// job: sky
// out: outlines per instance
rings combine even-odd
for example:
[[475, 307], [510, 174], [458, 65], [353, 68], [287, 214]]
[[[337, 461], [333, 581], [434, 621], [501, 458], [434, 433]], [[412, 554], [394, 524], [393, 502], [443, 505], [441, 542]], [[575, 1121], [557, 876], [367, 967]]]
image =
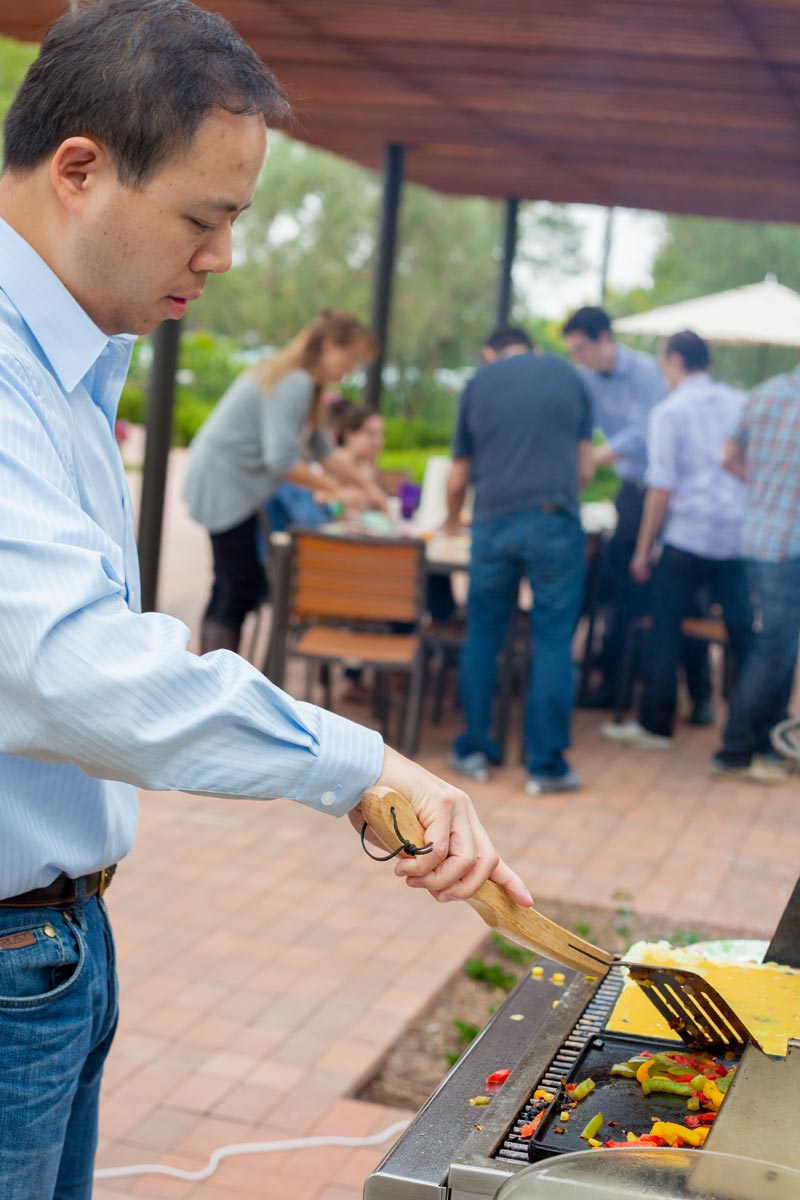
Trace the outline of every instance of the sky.
[[[599, 303], [601, 264], [607, 209], [588, 205], [572, 205], [568, 208], [584, 230], [584, 254], [586, 269], [578, 275], [561, 277], [549, 274], [546, 279], [538, 279], [524, 271], [515, 271], [515, 284], [527, 292], [531, 310], [538, 315], [549, 318], [560, 318], [581, 305]], [[664, 234], [665, 222], [661, 214], [617, 207], [614, 211], [612, 246], [607, 283], [612, 289], [625, 290], [652, 282], [652, 264]]]

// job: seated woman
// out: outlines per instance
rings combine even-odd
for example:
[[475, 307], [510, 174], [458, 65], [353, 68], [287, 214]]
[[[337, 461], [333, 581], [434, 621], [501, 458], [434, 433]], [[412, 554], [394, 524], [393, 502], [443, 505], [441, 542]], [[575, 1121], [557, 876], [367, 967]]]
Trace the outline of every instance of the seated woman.
[[[378, 462], [384, 446], [384, 424], [382, 416], [377, 412], [364, 406], [352, 405], [349, 410], [338, 412], [338, 444], [355, 469], [361, 473], [367, 485], [380, 487]], [[453, 617], [455, 606], [449, 576], [430, 575], [427, 584], [427, 609], [434, 622], [447, 622]], [[370, 698], [369, 689], [364, 685], [362, 669], [348, 667], [345, 672], [347, 682], [342, 699], [351, 703], [363, 703]], [[395, 623], [395, 632], [406, 632], [407, 626]]]
[[[201, 652], [221, 648], [237, 650], [244, 616], [258, 605], [265, 591], [258, 532], [258, 514], [284, 480], [300, 485], [323, 500], [343, 498], [350, 505], [360, 496], [362, 506], [385, 506], [385, 498], [352, 464], [342, 452], [334, 449], [323, 429], [322, 391], [373, 357], [378, 346], [375, 337], [355, 316], [341, 311], [323, 310], [283, 349], [254, 365], [234, 382], [199, 431], [192, 444], [184, 494], [192, 516], [209, 531], [214, 563], [214, 584], [202, 625]], [[322, 465], [322, 471], [303, 460], [305, 452]]]

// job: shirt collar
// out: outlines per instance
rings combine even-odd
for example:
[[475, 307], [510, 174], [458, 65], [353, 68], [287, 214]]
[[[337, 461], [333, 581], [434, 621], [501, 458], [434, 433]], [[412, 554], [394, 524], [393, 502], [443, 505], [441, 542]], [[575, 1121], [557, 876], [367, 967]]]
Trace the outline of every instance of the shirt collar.
[[71, 393], [89, 371], [111, 340], [97, 327], [60, 280], [29, 243], [0, 218], [0, 287], [19, 312], [53, 369], [66, 393]]
[[707, 389], [713, 382], [711, 375], [707, 372], [692, 372], [676, 385], [673, 391], [673, 395], [679, 391], [689, 391], [699, 387], [700, 388]]

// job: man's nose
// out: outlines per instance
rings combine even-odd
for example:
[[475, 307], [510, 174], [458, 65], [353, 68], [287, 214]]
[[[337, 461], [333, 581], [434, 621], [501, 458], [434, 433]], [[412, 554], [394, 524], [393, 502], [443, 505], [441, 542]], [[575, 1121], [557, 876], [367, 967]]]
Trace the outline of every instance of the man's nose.
[[223, 273], [230, 269], [232, 261], [232, 233], [229, 225], [225, 224], [213, 231], [206, 243], [196, 251], [192, 261], [192, 267], [196, 272]]

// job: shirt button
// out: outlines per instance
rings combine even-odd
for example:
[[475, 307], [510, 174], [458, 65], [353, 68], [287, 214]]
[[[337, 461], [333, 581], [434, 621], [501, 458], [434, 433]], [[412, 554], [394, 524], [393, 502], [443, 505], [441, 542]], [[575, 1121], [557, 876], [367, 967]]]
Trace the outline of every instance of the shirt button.
[[329, 806], [335, 803], [336, 799], [335, 793], [331, 791], [324, 792], [320, 799], [322, 805]]
[[53, 926], [49, 924], [43, 926], [43, 931], [46, 936], [50, 938], [56, 938], [56, 932]]

